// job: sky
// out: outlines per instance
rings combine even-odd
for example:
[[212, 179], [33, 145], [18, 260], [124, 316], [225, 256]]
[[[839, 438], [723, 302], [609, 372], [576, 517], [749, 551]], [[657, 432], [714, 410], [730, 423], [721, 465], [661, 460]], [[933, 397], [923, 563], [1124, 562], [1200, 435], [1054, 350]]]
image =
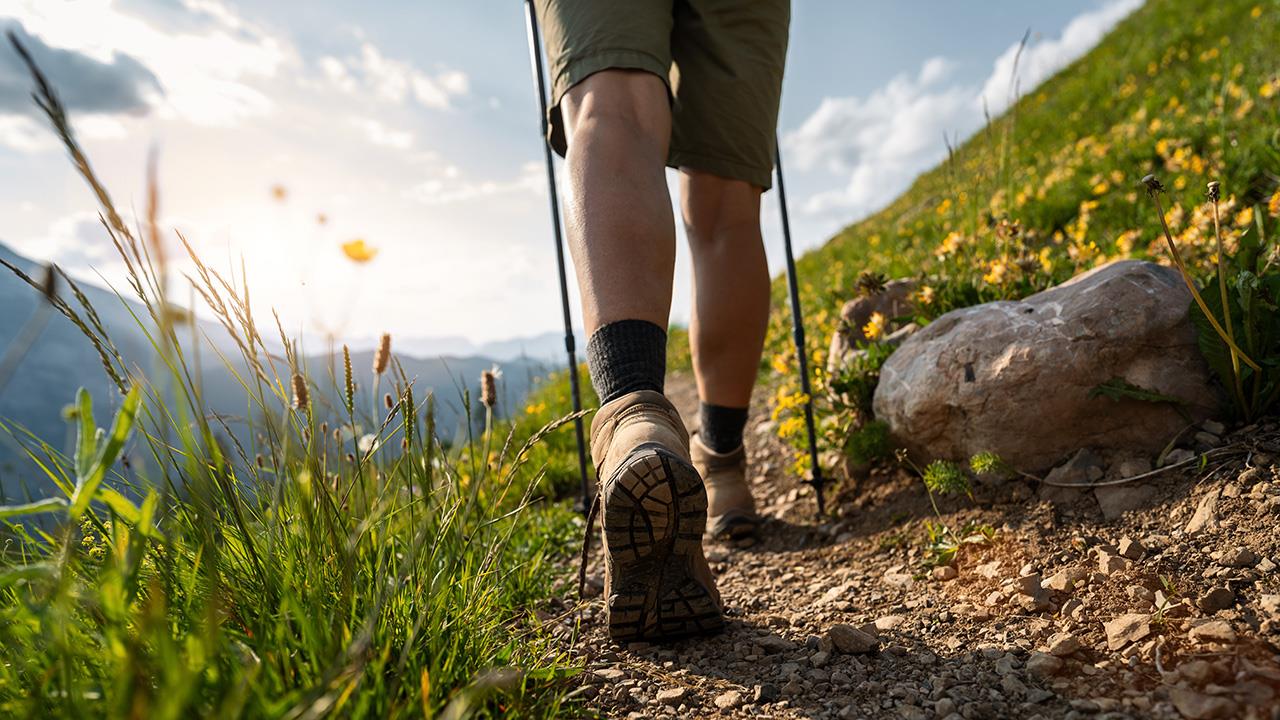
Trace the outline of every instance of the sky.
[[[147, 157], [157, 157], [162, 226], [182, 233], [208, 263], [226, 271], [245, 267], [259, 308], [275, 307], [290, 332], [366, 339], [386, 330], [401, 337], [458, 336], [477, 342], [533, 335], [562, 328], [537, 108], [520, 1], [392, 0], [0, 0], [0, 28], [17, 33], [57, 86], [92, 162], [125, 214], [141, 214], [145, 207]], [[942, 0], [795, 0], [779, 125], [796, 252], [817, 247], [839, 229], [885, 205], [946, 154], [944, 137], [963, 138], [982, 126], [984, 101], [995, 115], [1009, 105], [1015, 83], [1024, 93], [1086, 51], [1142, 0], [992, 0], [966, 4]], [[73, 274], [122, 286], [123, 269], [97, 219], [94, 200], [31, 104], [29, 81], [7, 43], [0, 48], [0, 240], [32, 258], [56, 261]], [[784, 267], [776, 191], [765, 194], [761, 221], [774, 273]], [[681, 232], [672, 319], [688, 321], [690, 272]], [[378, 251], [370, 262], [358, 265], [344, 258], [340, 245], [357, 238]], [[1030, 40], [1011, 83], [1018, 42], [1029, 29]]]

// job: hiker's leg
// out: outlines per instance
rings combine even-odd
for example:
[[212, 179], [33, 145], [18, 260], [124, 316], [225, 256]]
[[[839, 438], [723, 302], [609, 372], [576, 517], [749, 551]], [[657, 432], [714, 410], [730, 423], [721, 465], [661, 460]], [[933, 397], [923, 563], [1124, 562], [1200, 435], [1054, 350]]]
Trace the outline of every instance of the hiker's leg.
[[760, 364], [770, 300], [770, 281], [759, 223], [761, 189], [745, 181], [727, 179], [704, 172], [681, 169], [681, 205], [693, 260], [694, 283], [690, 341], [700, 400], [707, 404], [727, 408], [747, 408]]
[[671, 115], [667, 88], [662, 79], [647, 71], [607, 70], [591, 75], [565, 93], [560, 105], [568, 138], [566, 158], [570, 188], [567, 219], [570, 245], [582, 297], [584, 326], [589, 336], [604, 325], [624, 320], [643, 320], [665, 330], [670, 309], [675, 250], [674, 220], [664, 174], [671, 131]]
[[693, 309], [690, 326], [690, 341], [700, 400], [699, 430], [691, 445], [691, 458], [708, 488], [708, 535], [732, 541], [755, 533], [759, 524], [751, 491], [745, 480], [745, 454], [742, 440], [751, 393], [759, 367], [769, 308], [770, 282], [759, 226], [760, 188], [744, 180], [731, 180], [713, 174], [681, 168], [682, 212], [690, 244], [694, 271]]

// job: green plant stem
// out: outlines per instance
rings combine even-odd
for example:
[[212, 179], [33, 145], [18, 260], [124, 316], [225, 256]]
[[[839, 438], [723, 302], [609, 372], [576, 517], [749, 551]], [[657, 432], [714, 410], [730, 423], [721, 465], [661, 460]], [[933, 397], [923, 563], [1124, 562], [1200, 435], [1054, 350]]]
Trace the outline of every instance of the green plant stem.
[[[1225, 263], [1225, 251], [1220, 228], [1219, 204], [1215, 194], [1212, 204], [1215, 235], [1217, 246], [1217, 268], [1220, 297], [1223, 309], [1225, 326], [1229, 338], [1234, 342], [1234, 331], [1229, 304]], [[1240, 361], [1234, 348], [1230, 350], [1234, 383], [1233, 388], [1241, 407], [1245, 412], [1247, 421], [1251, 412], [1245, 400], [1240, 368]]]
[[1156, 192], [1150, 195], [1158, 211], [1158, 215], [1171, 256], [1184, 281], [1198, 306], [1219, 335], [1229, 347], [1236, 352], [1244, 363], [1256, 371], [1261, 371], [1260, 366], [1252, 360], [1235, 344], [1209, 309], [1197, 289], [1181, 257], [1165, 219], [1164, 211]]

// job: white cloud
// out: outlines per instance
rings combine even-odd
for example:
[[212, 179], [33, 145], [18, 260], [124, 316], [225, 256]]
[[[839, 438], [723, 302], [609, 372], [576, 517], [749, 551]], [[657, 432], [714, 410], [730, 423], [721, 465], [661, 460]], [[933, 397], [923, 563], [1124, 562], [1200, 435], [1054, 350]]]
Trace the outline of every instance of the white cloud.
[[374, 145], [402, 150], [407, 149], [413, 145], [414, 137], [411, 132], [393, 129], [388, 127], [379, 121], [371, 118], [351, 118], [350, 123], [361, 130], [367, 139]]
[[464, 96], [469, 92], [469, 78], [464, 72], [456, 70], [443, 70], [433, 75], [423, 72], [409, 62], [386, 57], [371, 42], [362, 43], [360, 56], [344, 60], [330, 56], [322, 57], [318, 63], [322, 73], [335, 87], [346, 92], [353, 92], [362, 87], [379, 99], [395, 104], [402, 104], [411, 98], [425, 107], [436, 109], [449, 108], [453, 98]]
[[[784, 138], [784, 144], [799, 169], [820, 168], [849, 177], [844, 188], [814, 195], [802, 207], [807, 213], [862, 217], [887, 204], [907, 187], [913, 178], [942, 159], [945, 154], [944, 133], [965, 138], [984, 122], [983, 97], [987, 98], [992, 115], [1003, 111], [1011, 99], [1010, 82], [1019, 45], [1015, 43], [997, 58], [992, 71], [981, 87], [946, 83], [954, 68], [945, 58], [935, 57], [924, 62], [916, 76], [898, 75], [866, 97], [825, 98], [814, 113]], [[1142, 0], [1111, 0], [1106, 5], [1073, 18], [1060, 37], [1028, 45], [1017, 62], [1017, 86], [1026, 92], [1093, 47], [1115, 24], [1141, 4]]]
[[451, 165], [443, 169], [440, 177], [430, 179], [412, 188], [406, 193], [408, 197], [428, 205], [440, 205], [464, 202], [484, 197], [512, 193], [541, 193], [545, 191], [546, 182], [545, 171], [540, 163], [533, 162], [522, 165], [519, 175], [511, 180], [499, 181], [494, 180], [470, 181], [459, 179], [460, 173], [456, 167]]
[[827, 98], [799, 128], [787, 136], [786, 143], [796, 164], [803, 170], [821, 166], [834, 173], [850, 173], [846, 188], [819, 194], [809, 200], [804, 209], [817, 213], [835, 209], [865, 213], [890, 201], [922, 168], [935, 161], [943, 144], [943, 132], [955, 126], [958, 118], [968, 116], [973, 96], [971, 88], [941, 85], [952, 69], [942, 57], [926, 60], [917, 76], [899, 75], [866, 98]]
[[179, 117], [199, 125], [231, 126], [246, 118], [271, 112], [273, 105], [270, 96], [254, 87], [254, 81], [273, 78], [293, 57], [293, 51], [284, 42], [243, 20], [233, 11], [216, 0], [185, 0], [183, 5], [199, 21], [200, 29], [176, 31], [122, 9], [112, 0], [80, 0], [76, 2], [49, 2], [45, 0], [18, 0], [15, 7], [0, 10], [0, 16], [14, 17], [29, 31], [51, 46], [75, 50], [103, 62], [111, 62], [117, 53], [127, 54], [145, 65], [157, 77], [164, 92], [148, 99], [162, 114]]
[[1144, 0], [1113, 0], [1102, 7], [1075, 17], [1066, 27], [1060, 37], [1028, 45], [1018, 57], [1019, 44], [1011, 45], [995, 62], [993, 70], [983, 86], [980, 97], [985, 98], [993, 115], [1008, 109], [1016, 91], [1025, 92], [1036, 86], [1089, 50], [1117, 23], [1140, 6]]

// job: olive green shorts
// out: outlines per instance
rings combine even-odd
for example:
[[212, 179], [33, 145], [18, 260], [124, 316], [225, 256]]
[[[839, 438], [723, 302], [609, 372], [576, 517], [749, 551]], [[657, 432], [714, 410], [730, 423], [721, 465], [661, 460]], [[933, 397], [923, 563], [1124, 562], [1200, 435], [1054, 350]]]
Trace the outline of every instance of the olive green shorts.
[[790, 19], [790, 0], [535, 0], [549, 59], [552, 95], [548, 132], [552, 147], [563, 156], [567, 147], [559, 104], [566, 91], [594, 73], [610, 69], [651, 71], [666, 83], [672, 102], [672, 132], [668, 165], [745, 181], [767, 190], [771, 185], [777, 122]]

